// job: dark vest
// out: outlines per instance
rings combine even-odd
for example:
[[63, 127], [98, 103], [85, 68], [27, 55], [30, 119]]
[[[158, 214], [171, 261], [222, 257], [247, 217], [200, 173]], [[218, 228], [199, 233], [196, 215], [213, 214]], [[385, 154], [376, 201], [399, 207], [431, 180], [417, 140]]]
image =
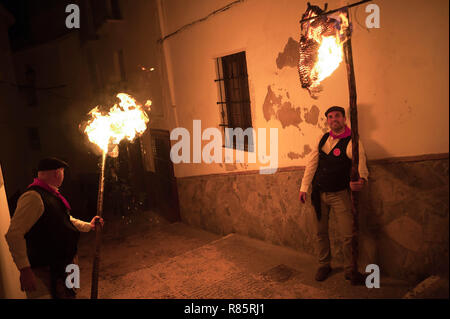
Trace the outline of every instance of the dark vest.
[[351, 139], [351, 136], [341, 139], [328, 154], [322, 151], [323, 146], [329, 137], [329, 133], [326, 133], [319, 142], [319, 157], [318, 166], [315, 173], [312, 184], [312, 192], [311, 197], [312, 203], [315, 209], [317, 218], [320, 220], [321, 216], [320, 197], [320, 192], [335, 192], [350, 188], [349, 187], [350, 179], [350, 173], [352, 164], [352, 160], [347, 157], [346, 152], [347, 146]]
[[42, 199], [44, 206], [44, 211], [42, 215], [25, 236], [27, 247], [27, 253], [31, 267], [36, 267], [49, 266], [52, 268], [57, 268], [62, 272], [62, 268], [71, 263], [77, 251], [77, 246], [80, 233], [70, 221], [69, 211], [60, 199], [49, 191], [37, 186], [31, 186], [27, 191], [33, 190], [39, 193]]
[[351, 136], [339, 140], [339, 141], [331, 151], [327, 154], [321, 149], [329, 137], [329, 133], [326, 133], [319, 142], [319, 157], [318, 166], [313, 181], [313, 186], [317, 187], [322, 192], [337, 192], [349, 188], [350, 178], [350, 174], [352, 162], [347, 156], [346, 151], [348, 144], [351, 140]]

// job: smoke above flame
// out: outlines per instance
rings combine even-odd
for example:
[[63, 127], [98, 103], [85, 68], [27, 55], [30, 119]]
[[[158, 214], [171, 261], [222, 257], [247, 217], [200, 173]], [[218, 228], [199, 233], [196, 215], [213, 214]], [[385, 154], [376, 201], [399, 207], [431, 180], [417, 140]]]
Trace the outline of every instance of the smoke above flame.
[[151, 103], [150, 99], [146, 101], [145, 106], [139, 105], [133, 97], [125, 93], [118, 93], [117, 98], [121, 101], [117, 104], [114, 104], [107, 113], [102, 113], [98, 106], [94, 108], [88, 113], [91, 118], [88, 122], [84, 130], [88, 137], [89, 141], [95, 144], [106, 154], [110, 145], [118, 145], [122, 140], [126, 139], [132, 141], [138, 136], [145, 132], [149, 118], [144, 109], [149, 110]]

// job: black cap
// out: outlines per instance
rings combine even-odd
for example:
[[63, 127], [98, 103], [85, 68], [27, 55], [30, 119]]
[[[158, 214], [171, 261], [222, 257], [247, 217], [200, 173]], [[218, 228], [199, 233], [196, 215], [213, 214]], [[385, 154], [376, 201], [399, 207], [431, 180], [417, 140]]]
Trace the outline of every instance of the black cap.
[[328, 114], [329, 113], [333, 111], [337, 111], [341, 112], [344, 117], [345, 117], [345, 109], [339, 106], [334, 106], [330, 107], [325, 113], [326, 118]]
[[53, 170], [61, 168], [68, 168], [69, 166], [67, 163], [57, 158], [53, 157], [48, 157], [50, 158], [45, 158], [39, 161], [38, 167], [38, 171], [42, 171]]

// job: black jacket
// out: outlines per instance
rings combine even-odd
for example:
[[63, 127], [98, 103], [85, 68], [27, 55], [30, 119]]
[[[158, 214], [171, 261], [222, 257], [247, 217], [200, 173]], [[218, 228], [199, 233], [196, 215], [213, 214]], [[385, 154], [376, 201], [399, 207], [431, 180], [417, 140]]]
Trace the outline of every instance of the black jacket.
[[327, 154], [322, 151], [322, 147], [329, 137], [329, 133], [326, 133], [319, 142], [319, 163], [312, 182], [312, 193], [311, 197], [313, 205], [316, 211], [317, 217], [320, 221], [321, 214], [320, 207], [320, 192], [337, 192], [349, 188], [350, 178], [350, 173], [352, 164], [352, 160], [348, 158], [346, 152], [348, 144], [351, 140], [351, 136], [340, 139], [333, 149]]
[[39, 193], [42, 199], [44, 206], [44, 211], [42, 215], [25, 236], [27, 247], [27, 253], [31, 267], [35, 267], [50, 266], [51, 268], [58, 269], [58, 272], [64, 272], [66, 265], [71, 263], [77, 251], [77, 246], [80, 233], [70, 221], [69, 211], [63, 203], [57, 196], [46, 190], [38, 186], [31, 186], [27, 191], [33, 190]]

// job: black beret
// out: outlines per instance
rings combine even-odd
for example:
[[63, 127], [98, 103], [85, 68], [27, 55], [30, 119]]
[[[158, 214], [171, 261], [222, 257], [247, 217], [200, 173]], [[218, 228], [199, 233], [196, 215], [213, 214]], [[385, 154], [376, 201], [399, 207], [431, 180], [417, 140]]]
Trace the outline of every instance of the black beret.
[[334, 106], [330, 107], [325, 113], [326, 118], [328, 114], [329, 113], [333, 111], [337, 111], [341, 112], [344, 117], [345, 117], [345, 109], [339, 106]]
[[45, 158], [39, 161], [38, 167], [38, 171], [55, 170], [55, 169], [64, 168], [68, 168], [69, 166], [67, 163], [57, 158], [51, 157], [47, 158]]

